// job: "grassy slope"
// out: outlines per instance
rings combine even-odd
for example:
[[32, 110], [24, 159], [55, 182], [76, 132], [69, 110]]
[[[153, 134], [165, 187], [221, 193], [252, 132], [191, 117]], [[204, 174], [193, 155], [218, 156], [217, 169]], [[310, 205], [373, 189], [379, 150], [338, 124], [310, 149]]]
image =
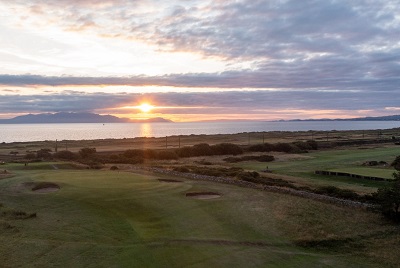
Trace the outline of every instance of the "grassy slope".
[[[282, 174], [299, 177], [298, 181], [303, 184], [314, 185], [333, 185], [339, 187], [355, 190], [361, 192], [371, 192], [376, 191], [376, 188], [381, 186], [385, 183], [381, 182], [339, 177], [314, 175], [315, 170], [339, 170], [358, 167], [356, 168], [368, 170], [372, 168], [361, 167], [362, 162], [374, 160], [391, 162], [400, 152], [399, 147], [381, 147], [383, 148], [361, 149], [351, 149], [313, 152], [304, 155], [305, 157], [297, 159], [291, 159], [280, 161], [276, 161], [268, 163], [250, 162], [243, 162], [234, 165], [258, 171], [264, 169], [268, 165], [269, 169], [278, 174]], [[381, 174], [393, 173], [394, 169], [383, 169], [375, 168]], [[365, 175], [369, 174], [366, 171]]]
[[[32, 170], [15, 170], [15, 178], [0, 180], [0, 202], [9, 207], [37, 213], [37, 218], [8, 221], [17, 228], [10, 230], [0, 230], [1, 241], [8, 241], [0, 244], [0, 264], [4, 267], [26, 266], [39, 267], [53, 266], [74, 267], [282, 267], [368, 267], [368, 263], [360, 260], [361, 256], [352, 256], [348, 251], [318, 252], [297, 247], [292, 242], [312, 239], [323, 240], [345, 236], [358, 240], [360, 235], [392, 232], [390, 228], [383, 226], [375, 215], [361, 211], [351, 211], [333, 206], [295, 197], [212, 183], [187, 181], [180, 183], [159, 182], [156, 177], [122, 172], [78, 170], [53, 170], [50, 164], [32, 164]], [[62, 188], [58, 193], [40, 194], [33, 193], [19, 185], [28, 181], [50, 181], [61, 184]], [[184, 193], [190, 190], [218, 191], [224, 196], [211, 200], [197, 200], [185, 198]], [[249, 243], [262, 242], [262, 245]], [[377, 250], [373, 246], [371, 253]]]

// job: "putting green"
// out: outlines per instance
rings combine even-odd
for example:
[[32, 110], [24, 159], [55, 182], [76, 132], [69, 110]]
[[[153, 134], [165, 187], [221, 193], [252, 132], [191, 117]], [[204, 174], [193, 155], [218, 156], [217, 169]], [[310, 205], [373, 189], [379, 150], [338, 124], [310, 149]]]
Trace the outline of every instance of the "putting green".
[[[284, 230], [280, 216], [283, 212], [278, 209], [282, 200], [294, 204], [307, 204], [311, 201], [305, 199], [215, 183], [191, 181], [179, 178], [182, 182], [168, 183], [160, 180], [159, 176], [113, 171], [71, 170], [34, 168], [30, 170], [14, 170], [15, 177], [0, 180], [0, 201], [4, 206], [37, 213], [37, 217], [24, 220], [6, 220], [15, 228], [8, 230], [0, 228], [0, 266], [11, 267], [191, 267], [368, 267], [369, 263], [349, 254], [318, 252], [298, 247], [293, 244]], [[61, 187], [60, 191], [48, 193], [35, 193], [23, 186], [24, 182], [53, 182]], [[186, 192], [202, 192], [221, 193], [220, 198], [202, 200], [185, 197]], [[325, 204], [318, 204], [318, 206], [332, 206]], [[167, 177], [163, 179], [177, 179]]]

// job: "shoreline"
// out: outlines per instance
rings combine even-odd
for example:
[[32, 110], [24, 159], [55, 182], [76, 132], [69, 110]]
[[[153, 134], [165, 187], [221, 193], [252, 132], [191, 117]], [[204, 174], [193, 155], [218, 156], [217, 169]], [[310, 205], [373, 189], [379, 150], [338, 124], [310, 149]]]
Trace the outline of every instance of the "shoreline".
[[4, 142], [0, 143], [0, 155], [10, 154], [10, 150], [17, 151], [19, 155], [45, 148], [49, 148], [54, 152], [56, 151], [67, 150], [75, 152], [84, 147], [95, 148], [100, 152], [123, 151], [130, 149], [173, 149], [203, 143], [213, 144], [224, 143], [231, 143], [243, 146], [247, 146], [255, 144], [270, 143], [291, 142], [313, 140], [323, 145], [325, 144], [336, 143], [345, 145], [346, 143], [358, 145], [376, 143], [396, 143], [400, 141], [400, 128], [391, 128], [389, 129], [359, 130], [348, 130], [340, 131], [336, 130], [324, 131], [279, 131], [257, 132], [244, 132], [232, 134], [210, 134], [172, 135], [164, 137], [148, 137], [95, 139], [67, 140], [52, 140], [32, 141], [12, 142], [8, 143]]

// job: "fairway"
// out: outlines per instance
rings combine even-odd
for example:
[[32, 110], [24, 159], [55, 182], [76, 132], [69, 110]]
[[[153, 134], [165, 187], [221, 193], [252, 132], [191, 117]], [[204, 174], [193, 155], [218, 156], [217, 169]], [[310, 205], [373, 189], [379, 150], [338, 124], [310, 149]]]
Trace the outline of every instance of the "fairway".
[[[7, 220], [15, 228], [10, 230], [2, 229], [0, 233], [2, 241], [9, 241], [0, 245], [1, 265], [7, 267], [24, 266], [47, 267], [51, 266], [74, 267], [323, 267], [365, 267], [369, 264], [345, 252], [334, 254], [296, 247], [291, 236], [298, 234], [290, 232], [290, 225], [285, 225], [284, 221], [293, 219], [286, 206], [289, 202], [299, 208], [315, 203], [304, 199], [226, 185], [180, 179], [181, 181], [167, 181], [175, 178], [157, 176], [113, 171], [69, 170], [53, 169], [52, 165], [34, 163], [31, 170], [14, 170], [16, 177], [0, 180], [0, 203], [11, 208], [37, 213], [37, 217], [24, 220]], [[60, 191], [49, 193], [34, 193], [22, 184], [35, 181], [56, 183], [61, 187]], [[196, 199], [185, 197], [187, 192], [209, 192], [218, 193], [221, 197], [210, 199]], [[317, 207], [330, 207], [338, 209], [331, 205], [317, 203]]]
[[360, 193], [370, 193], [376, 191], [377, 188], [383, 186], [385, 182], [380, 182], [368, 180], [346, 177], [315, 175], [315, 170], [325, 170], [349, 172], [353, 170], [357, 172], [361, 172], [360, 175], [373, 176], [372, 174], [378, 174], [384, 178], [391, 178], [392, 173], [395, 171], [392, 167], [371, 168], [362, 166], [364, 162], [373, 160], [378, 161], [384, 161], [391, 163], [400, 152], [398, 147], [383, 147], [364, 149], [349, 149], [320, 151], [303, 154], [289, 156], [285, 155], [276, 155], [277, 160], [269, 163], [251, 162], [243, 162], [232, 165], [251, 170], [259, 171], [264, 169], [267, 164], [269, 169], [275, 174], [288, 175], [293, 177], [287, 178], [302, 185], [312, 186], [322, 186], [331, 185], [342, 188], [353, 190]]

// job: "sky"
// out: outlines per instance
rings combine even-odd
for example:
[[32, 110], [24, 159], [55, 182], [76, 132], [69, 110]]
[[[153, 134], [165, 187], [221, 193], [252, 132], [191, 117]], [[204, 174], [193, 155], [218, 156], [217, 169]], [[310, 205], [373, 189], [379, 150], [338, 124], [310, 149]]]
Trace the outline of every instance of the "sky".
[[[212, 120], [270, 120], [293, 119], [344, 118], [400, 114], [400, 0], [213, 0], [168, 0], [0, 0], [0, 118], [10, 118], [27, 113], [90, 112], [137, 119], [161, 117], [178, 122]], [[151, 109], [139, 109], [146, 102]]]

